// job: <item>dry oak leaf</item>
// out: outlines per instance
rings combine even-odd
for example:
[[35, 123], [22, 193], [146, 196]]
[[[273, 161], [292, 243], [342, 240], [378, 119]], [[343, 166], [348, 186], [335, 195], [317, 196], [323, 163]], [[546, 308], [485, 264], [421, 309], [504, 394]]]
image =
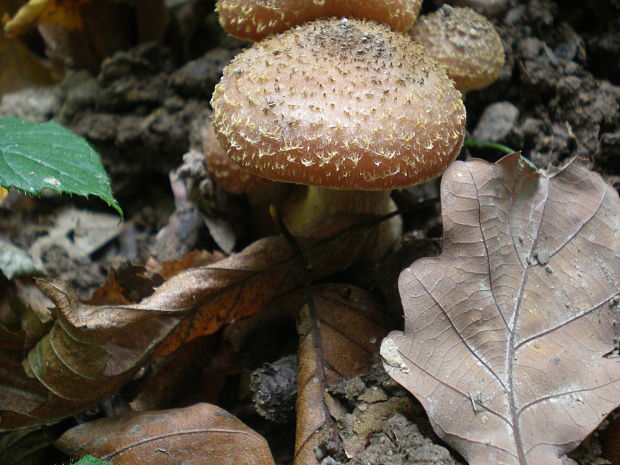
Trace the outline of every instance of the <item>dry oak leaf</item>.
[[216, 406], [202, 403], [185, 408], [137, 413], [133, 412], [116, 417], [101, 419], [82, 424], [67, 431], [55, 444], [57, 448], [75, 458], [89, 454], [118, 465], [156, 464], [161, 465], [177, 465], [183, 463], [198, 465], [226, 465], [230, 464], [259, 465], [273, 465], [274, 461], [264, 438], [252, 430], [234, 416]]
[[438, 435], [455, 448], [471, 465], [559, 465], [564, 455], [579, 444], [620, 402], [620, 359], [614, 356], [620, 334], [620, 200], [617, 193], [594, 173], [574, 162], [553, 175], [537, 170], [517, 154], [509, 155], [493, 165], [481, 160], [454, 163], [444, 175], [441, 187], [444, 245], [441, 257], [419, 260], [400, 274], [399, 287], [405, 313], [405, 330], [392, 332], [383, 342], [381, 350], [387, 372], [421, 401]]

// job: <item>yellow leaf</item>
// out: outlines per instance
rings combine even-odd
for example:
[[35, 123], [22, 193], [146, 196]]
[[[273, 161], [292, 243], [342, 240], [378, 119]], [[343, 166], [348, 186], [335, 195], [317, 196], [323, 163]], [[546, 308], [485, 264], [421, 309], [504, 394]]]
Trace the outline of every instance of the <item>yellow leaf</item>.
[[13, 17], [13, 18], [6, 22], [4, 28], [6, 37], [14, 37], [22, 33], [27, 28], [36, 22], [50, 1], [51, 0], [30, 0], [27, 4], [21, 7]]
[[47, 23], [56, 24], [68, 30], [75, 30], [83, 28], [83, 23], [81, 13], [79, 8], [81, 4], [88, 3], [91, 0], [73, 0], [67, 1], [51, 0], [47, 8], [42, 13], [39, 19], [39, 23]]
[[29, 0], [28, 3], [21, 7], [13, 17], [5, 23], [4, 28], [6, 37], [14, 37], [21, 34], [30, 27], [40, 23], [49, 23], [56, 24], [68, 30], [75, 30], [82, 27], [82, 22], [78, 6], [90, 0], [71, 0], [67, 1], [51, 0]]

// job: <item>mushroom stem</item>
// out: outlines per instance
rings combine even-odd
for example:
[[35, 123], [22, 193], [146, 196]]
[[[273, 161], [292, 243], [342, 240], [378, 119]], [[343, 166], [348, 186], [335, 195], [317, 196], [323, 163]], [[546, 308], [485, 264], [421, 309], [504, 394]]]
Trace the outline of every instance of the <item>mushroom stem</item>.
[[[292, 198], [285, 208], [285, 221], [291, 232], [302, 235], [307, 228], [317, 221], [331, 217], [354, 214], [385, 215], [398, 209], [390, 196], [390, 191], [367, 191], [341, 190], [312, 186], [308, 186], [301, 197]], [[402, 219], [398, 215], [378, 224], [373, 250], [369, 253], [368, 258], [375, 259], [382, 258], [398, 241], [402, 233]]]

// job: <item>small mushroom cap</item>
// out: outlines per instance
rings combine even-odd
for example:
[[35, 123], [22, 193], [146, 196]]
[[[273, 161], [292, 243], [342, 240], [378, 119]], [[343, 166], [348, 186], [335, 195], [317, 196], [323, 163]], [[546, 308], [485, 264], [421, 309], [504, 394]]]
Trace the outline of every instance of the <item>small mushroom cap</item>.
[[224, 71], [223, 77], [214, 92], [212, 122], [222, 146], [227, 147], [228, 155], [252, 173], [274, 180], [340, 189], [384, 190], [414, 185], [437, 177], [458, 154], [464, 137], [465, 111], [461, 96], [441, 66], [424, 53], [424, 49], [404, 35], [372, 22], [333, 19], [312, 22], [257, 43], [236, 57]]
[[371, 20], [387, 25], [396, 31], [404, 32], [410, 29], [418, 15], [423, 0], [218, 0], [216, 6], [222, 27], [230, 34], [239, 38], [252, 41], [258, 41], [274, 33], [280, 33], [295, 26], [320, 18], [335, 17], [348, 17]]
[[249, 173], [240, 167], [237, 163], [230, 159], [218, 141], [212, 125], [209, 125], [203, 136], [203, 151], [205, 158], [206, 165], [212, 179], [224, 189], [234, 194], [240, 194], [246, 192], [253, 187], [269, 181]]
[[457, 89], [463, 92], [480, 89], [489, 85], [497, 79], [504, 64], [504, 49], [499, 35], [491, 22], [483, 16], [468, 8], [461, 8], [444, 5], [438, 10], [430, 14], [420, 17], [409, 33], [413, 39], [421, 43], [434, 58], [445, 67], [449, 75], [455, 82]]

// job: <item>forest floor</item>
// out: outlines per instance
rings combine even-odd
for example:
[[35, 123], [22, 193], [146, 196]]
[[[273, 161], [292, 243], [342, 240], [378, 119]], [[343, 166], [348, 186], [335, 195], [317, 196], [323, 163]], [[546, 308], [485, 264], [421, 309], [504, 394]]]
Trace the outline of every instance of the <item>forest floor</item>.
[[[84, 70], [72, 71], [55, 87], [34, 95], [36, 107], [3, 100], [0, 114], [54, 118], [88, 140], [101, 156], [111, 178], [113, 190], [126, 215], [122, 225], [98, 202], [49, 194], [39, 199], [16, 197], [0, 208], [0, 235], [33, 255], [44, 264], [47, 274], [73, 284], [84, 300], [104, 284], [111, 268], [132, 280], [132, 267], [154, 262], [177, 261], [195, 249], [232, 254], [270, 232], [250, 229], [247, 198], [228, 194], [209, 180], [200, 156], [202, 127], [209, 122], [211, 94], [225, 64], [247, 44], [226, 36], [219, 28], [214, 12], [195, 2], [187, 2], [184, 10], [174, 12], [180, 28], [162, 43], [144, 43], [107, 58], [97, 76]], [[610, 0], [573, 1], [531, 0], [514, 2], [506, 12], [493, 20], [506, 49], [506, 63], [498, 80], [488, 88], [466, 94], [468, 136], [496, 142], [519, 151], [541, 169], [558, 166], [575, 157], [587, 159], [588, 165], [617, 190], [620, 186], [620, 5]], [[277, 464], [291, 464], [295, 431], [294, 394], [297, 341], [294, 318], [276, 318], [267, 326], [260, 325], [229, 354], [218, 345], [221, 332], [195, 344], [202, 350], [215, 351], [221, 365], [232, 356], [235, 366], [226, 368], [205, 362], [182, 375], [186, 381], [165, 399], [168, 406], [182, 406], [199, 401], [218, 403], [268, 439]], [[327, 451], [323, 463], [388, 464], [464, 462], [436, 438], [420, 405], [374, 363], [369, 372], [330, 387], [330, 391], [352, 414], [339, 424], [341, 438], [359, 434], [360, 423], [372, 424], [364, 431], [374, 433], [372, 443], [361, 446], [351, 439], [352, 447], [360, 451], [354, 460], [346, 461], [341, 450]], [[395, 201], [404, 212], [405, 244], [381, 264], [361, 266], [337, 274], [335, 281], [351, 283], [370, 291], [384, 304], [394, 329], [400, 328], [402, 311], [395, 284], [399, 271], [417, 258], [440, 253], [442, 228], [439, 205], [431, 201], [411, 211], [418, 202], [437, 198], [439, 181], [395, 193]], [[571, 456], [581, 465], [612, 463], [602, 457], [597, 433]], [[87, 253], [76, 252], [71, 227], [80, 221], [95, 225]], [[258, 405], [247, 392], [250, 378], [266, 376], [264, 397], [275, 397], [274, 405]], [[459, 159], [481, 158], [495, 163], [504, 154], [492, 148], [464, 147]], [[128, 389], [83, 420], [109, 412], [136, 393]], [[373, 405], [370, 393], [378, 390], [389, 398], [369, 414], [355, 408], [362, 404]], [[191, 208], [199, 194], [199, 211]], [[276, 421], [263, 418], [266, 409]], [[437, 7], [426, 1], [424, 11]], [[66, 420], [60, 428], [70, 427], [72, 420]]]

